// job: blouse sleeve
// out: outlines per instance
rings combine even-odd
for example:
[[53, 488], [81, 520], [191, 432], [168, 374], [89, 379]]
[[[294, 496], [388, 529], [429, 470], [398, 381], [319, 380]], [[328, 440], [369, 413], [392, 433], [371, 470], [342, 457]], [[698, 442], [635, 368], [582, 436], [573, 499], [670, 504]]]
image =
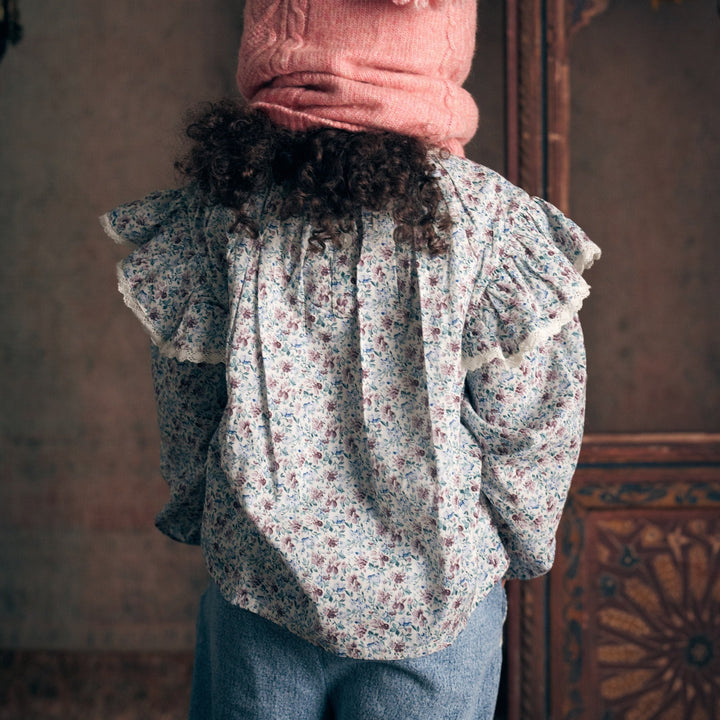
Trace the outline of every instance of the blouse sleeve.
[[205, 492], [205, 465], [211, 440], [219, 424], [226, 402], [225, 366], [221, 364], [182, 362], [161, 354], [157, 347], [152, 347], [152, 366], [161, 441], [161, 472], [170, 489], [170, 500], [157, 516], [155, 522], [158, 529], [175, 540], [191, 544], [199, 544]]
[[526, 198], [497, 230], [488, 260], [484, 262], [470, 302], [463, 337], [463, 365], [468, 370], [480, 368], [493, 359], [499, 359], [504, 366], [518, 365], [528, 351], [554, 335], [575, 316], [591, 289], [580, 274], [600, 257], [600, 250], [575, 223], [545, 200]]
[[583, 339], [577, 313], [590, 288], [579, 274], [601, 254], [580, 228], [545, 201], [529, 199], [518, 207], [498, 233], [492, 255], [476, 285], [463, 337], [463, 360], [467, 371], [463, 421], [479, 446], [482, 465], [482, 488], [510, 561], [507, 577], [527, 579], [549, 571], [554, 558], [556, 532], [579, 453], [583, 433], [586, 369]]
[[162, 355], [184, 361], [217, 363], [224, 361], [228, 314], [227, 281], [224, 252], [226, 244], [226, 230], [232, 222], [223, 208], [208, 208], [195, 200], [191, 187], [152, 194], [142, 200], [118, 207], [102, 217], [101, 222], [107, 234], [117, 242], [135, 248], [118, 266], [118, 286], [126, 304], [137, 316]]
[[493, 359], [482, 369], [468, 373], [462, 420], [474, 437], [481, 451], [482, 487], [510, 562], [507, 578], [528, 579], [547, 572], [552, 566], [555, 549], [555, 535], [575, 468], [583, 434], [586, 371], [584, 349], [579, 321], [574, 317], [555, 335], [531, 350], [515, 366], [507, 366], [499, 359]]

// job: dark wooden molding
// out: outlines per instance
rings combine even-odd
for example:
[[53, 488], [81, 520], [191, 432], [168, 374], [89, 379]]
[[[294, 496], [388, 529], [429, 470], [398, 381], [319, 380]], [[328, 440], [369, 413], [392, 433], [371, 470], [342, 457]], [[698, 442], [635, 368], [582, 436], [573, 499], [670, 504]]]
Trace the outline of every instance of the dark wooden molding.
[[507, 106], [508, 130], [508, 178], [534, 195], [544, 195], [544, 164], [543, 133], [544, 127], [543, 98], [543, 21], [541, 4], [533, 0], [506, 0], [506, 19], [508, 83]]
[[656, 466], [660, 464], [720, 464], [720, 434], [708, 433], [673, 433], [671, 434], [594, 434], [585, 436], [579, 459], [580, 466], [588, 465], [595, 466], [606, 464], [636, 464], [651, 463]]
[[595, 17], [605, 11], [609, 5], [609, 0], [568, 0], [566, 3], [566, 25], [570, 36], [586, 25]]
[[507, 161], [509, 179], [533, 195], [543, 196], [565, 212], [569, 210], [569, 174], [570, 84], [569, 47], [572, 36], [606, 8], [609, 0], [546, 0], [545, 4], [534, 0], [506, 0], [507, 96], [508, 144]]

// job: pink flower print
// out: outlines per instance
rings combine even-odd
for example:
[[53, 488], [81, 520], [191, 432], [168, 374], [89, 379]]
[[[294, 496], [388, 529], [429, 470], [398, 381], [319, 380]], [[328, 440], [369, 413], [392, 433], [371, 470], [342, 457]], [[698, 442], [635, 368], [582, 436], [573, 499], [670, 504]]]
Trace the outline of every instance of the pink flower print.
[[421, 447], [415, 445], [412, 449], [411, 453], [413, 457], [417, 460], [423, 459], [426, 455], [426, 451]]
[[418, 608], [412, 611], [412, 617], [415, 622], [420, 626], [424, 626], [427, 622], [426, 617], [422, 609]]
[[378, 335], [375, 339], [374, 345], [376, 350], [384, 353], [389, 350], [389, 346], [386, 338], [382, 335]]
[[381, 415], [382, 419], [388, 422], [394, 421], [396, 416], [391, 404], [386, 404], [381, 407]]
[[249, 333], [248, 333], [243, 330], [238, 330], [233, 339], [232, 346], [233, 350], [238, 350], [242, 347], [247, 347], [250, 337]]
[[422, 555], [426, 555], [426, 547], [424, 543], [418, 538], [414, 538], [411, 543], [411, 547], [417, 554]]

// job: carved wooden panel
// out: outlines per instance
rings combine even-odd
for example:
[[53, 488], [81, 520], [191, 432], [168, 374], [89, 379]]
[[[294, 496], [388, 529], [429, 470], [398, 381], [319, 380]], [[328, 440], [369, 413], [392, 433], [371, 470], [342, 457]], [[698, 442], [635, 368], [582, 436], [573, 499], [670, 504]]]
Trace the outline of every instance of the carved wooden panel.
[[[698, 453], [693, 459], [690, 444], [679, 438], [651, 443], [652, 450], [639, 460], [618, 462], [613, 453], [623, 445], [605, 445], [606, 455], [602, 460], [603, 442], [585, 453], [594, 457], [594, 463], [583, 464], [578, 471], [558, 537], [558, 556], [549, 580], [548, 655], [552, 669], [546, 702], [547, 715], [536, 713], [525, 717], [600, 720], [711, 720], [720, 717], [720, 443], [716, 437], [696, 438]], [[628, 439], [633, 454], [644, 446]]]
[[720, 435], [587, 436], [560, 529], [555, 566], [549, 575], [530, 582], [509, 584], [510, 608], [506, 654], [508, 674], [505, 717], [511, 720], [714, 720], [720, 717]]
[[595, 611], [590, 612], [590, 631], [596, 642], [594, 665], [600, 705], [617, 718], [715, 718], [720, 717], [720, 589], [720, 520], [715, 512], [707, 511], [641, 515], [629, 511], [592, 523], [591, 531], [595, 546], [591, 563], [598, 571], [595, 581]]

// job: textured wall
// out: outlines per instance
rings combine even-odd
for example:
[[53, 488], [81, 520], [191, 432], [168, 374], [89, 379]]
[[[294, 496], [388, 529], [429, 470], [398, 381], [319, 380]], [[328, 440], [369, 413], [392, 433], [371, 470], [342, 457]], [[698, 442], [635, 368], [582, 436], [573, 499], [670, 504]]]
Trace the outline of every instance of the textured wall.
[[0, 646], [45, 647], [184, 647], [191, 641], [193, 604], [204, 579], [197, 551], [168, 542], [152, 528], [153, 517], [165, 494], [157, 469], [157, 438], [145, 338], [115, 292], [114, 263], [122, 253], [102, 236], [96, 217], [104, 210], [170, 183], [181, 114], [193, 101], [230, 92], [241, 11], [237, 3], [205, 0], [99, 2], [92, 0], [54, 2], [26, 0], [20, 3], [25, 36], [20, 44], [9, 49], [0, 67], [0, 294], [2, 347], [0, 473]]
[[[241, 3], [228, 0], [178, 0], [121, 2], [24, 0], [20, 3], [25, 36], [19, 46], [11, 47], [0, 66], [0, 338], [3, 371], [0, 384], [0, 647], [172, 649], [191, 646], [196, 602], [206, 579], [197, 550], [172, 543], [153, 529], [152, 521], [166, 494], [158, 470], [158, 443], [145, 336], [115, 292], [114, 263], [123, 254], [101, 234], [96, 216], [113, 206], [174, 183], [172, 161], [178, 150], [183, 112], [194, 103], [233, 93], [235, 54], [241, 31]], [[501, 3], [481, 2], [480, 47], [471, 88], [481, 102], [482, 129], [471, 149], [474, 158], [503, 170]]]
[[588, 273], [594, 291], [583, 312], [590, 366], [587, 427], [588, 431], [720, 431], [720, 296], [717, 273], [720, 266], [720, 204], [718, 197], [720, 165], [720, 19], [714, 2], [699, 0], [662, 4], [654, 11], [649, 0], [611, 1], [609, 8], [574, 38], [572, 59], [571, 208], [573, 216], [604, 249], [602, 261]]

